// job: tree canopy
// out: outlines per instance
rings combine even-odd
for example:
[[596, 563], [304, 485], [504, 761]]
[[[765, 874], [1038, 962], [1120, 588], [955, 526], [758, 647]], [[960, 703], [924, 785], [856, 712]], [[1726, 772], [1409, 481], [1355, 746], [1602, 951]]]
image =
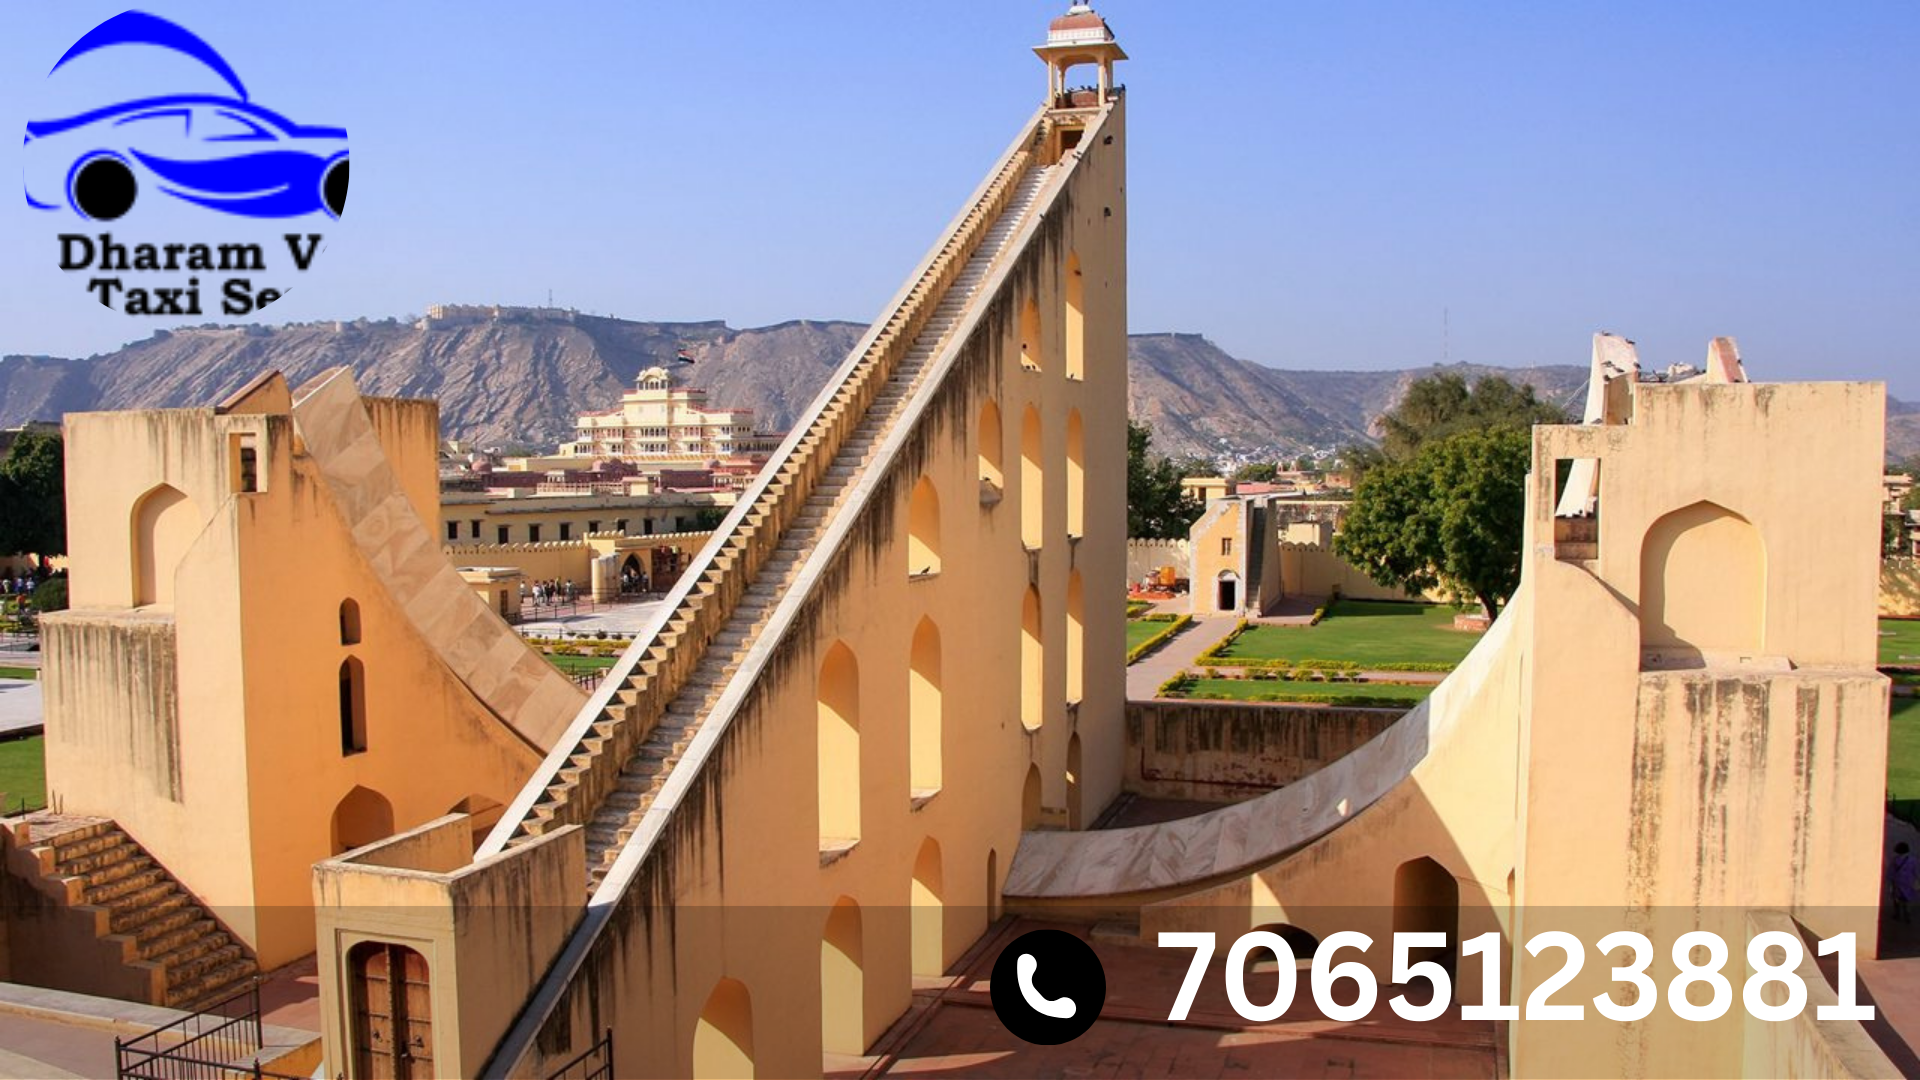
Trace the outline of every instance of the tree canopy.
[[1495, 617], [1519, 584], [1524, 515], [1524, 485], [1531, 458], [1530, 434], [1511, 425], [1464, 431], [1430, 442], [1409, 459], [1388, 460], [1365, 473], [1356, 487], [1353, 505], [1335, 542], [1335, 550], [1381, 584], [1417, 592], [1440, 585], [1456, 596], [1477, 598], [1490, 618]]
[[21, 433], [4, 459], [0, 459], [0, 512], [0, 553], [31, 554], [48, 557], [66, 553], [63, 443], [60, 435], [31, 431]]
[[1527, 429], [1536, 424], [1567, 423], [1567, 412], [1551, 403], [1539, 401], [1531, 384], [1517, 384], [1501, 376], [1486, 375], [1471, 384], [1457, 372], [1442, 372], [1414, 380], [1399, 403], [1380, 417], [1382, 432], [1381, 452], [1388, 460], [1405, 461], [1413, 458], [1426, 446], [1462, 432], [1487, 429]]
[[1189, 528], [1204, 508], [1188, 496], [1181, 484], [1182, 477], [1191, 474], [1182, 465], [1194, 462], [1177, 462], [1151, 452], [1151, 427], [1130, 420], [1128, 424], [1128, 537], [1148, 539], [1176, 539], [1186, 537]]

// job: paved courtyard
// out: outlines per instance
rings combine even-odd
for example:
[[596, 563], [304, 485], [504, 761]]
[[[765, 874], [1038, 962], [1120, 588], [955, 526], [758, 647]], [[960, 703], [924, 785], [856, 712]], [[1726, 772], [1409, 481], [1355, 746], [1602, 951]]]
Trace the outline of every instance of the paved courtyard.
[[607, 605], [580, 605], [574, 609], [563, 605], [556, 609], [537, 609], [530, 605], [523, 608], [523, 621], [516, 627], [524, 636], [553, 636], [560, 633], [591, 633], [602, 630], [612, 634], [636, 634], [643, 630], [648, 622], [664, 603], [663, 599]]
[[43, 723], [43, 707], [42, 690], [39, 681], [0, 678], [0, 733], [39, 728]]

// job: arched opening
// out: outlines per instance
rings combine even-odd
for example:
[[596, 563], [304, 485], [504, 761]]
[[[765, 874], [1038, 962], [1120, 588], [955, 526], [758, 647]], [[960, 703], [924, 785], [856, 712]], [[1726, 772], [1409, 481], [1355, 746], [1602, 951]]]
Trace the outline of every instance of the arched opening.
[[1020, 704], [1022, 725], [1029, 731], [1040, 729], [1044, 717], [1044, 701], [1042, 695], [1044, 663], [1040, 598], [1037, 589], [1030, 585], [1025, 592], [1022, 615]]
[[638, 555], [630, 553], [622, 562], [619, 573], [620, 589], [621, 594], [634, 594], [646, 591], [646, 567]]
[[697, 1022], [693, 1043], [692, 1076], [700, 1080], [750, 1080], [755, 1076], [753, 1026], [750, 996], [745, 986], [735, 979], [722, 978], [708, 997]]
[[448, 813], [462, 813], [468, 815], [473, 846], [476, 851], [493, 827], [504, 814], [504, 807], [501, 802], [488, 796], [475, 794], [462, 799], [449, 809]]
[[979, 479], [996, 490], [1004, 489], [1005, 483], [1002, 467], [1003, 435], [1000, 411], [994, 401], [988, 400], [982, 404], [977, 425]]
[[392, 1077], [401, 1080], [430, 1080], [435, 1077], [430, 973], [424, 956], [407, 946], [375, 941], [364, 941], [351, 946], [347, 954], [349, 1020], [356, 1076]]
[[1714, 503], [1702, 501], [1659, 518], [1645, 536], [1641, 561], [1641, 633], [1643, 650], [1696, 660], [1708, 653], [1755, 656], [1763, 650], [1767, 566], [1763, 541], [1758, 530], [1746, 519]]
[[360, 608], [356, 601], [350, 598], [342, 601], [339, 610], [339, 622], [340, 640], [342, 645], [353, 645], [361, 643], [361, 631]]
[[929, 795], [941, 788], [943, 751], [942, 715], [943, 701], [942, 676], [942, 640], [937, 626], [930, 618], [922, 617], [912, 637], [910, 657], [909, 740], [910, 787], [915, 799]]
[[1066, 677], [1066, 697], [1069, 702], [1080, 702], [1084, 695], [1084, 649], [1085, 627], [1083, 578], [1079, 570], [1075, 569], [1069, 575], [1067, 594], [1067, 618], [1065, 647]]
[[835, 642], [820, 668], [817, 693], [819, 831], [822, 847], [846, 847], [860, 837], [860, 761], [859, 672], [853, 652], [842, 642]]
[[1078, 830], [1082, 828], [1082, 746], [1080, 737], [1077, 732], [1070, 737], [1067, 750], [1066, 785], [1067, 816], [1069, 829]]
[[1043, 545], [1044, 531], [1044, 481], [1042, 428], [1039, 413], [1033, 406], [1028, 406], [1023, 416], [1021, 443], [1022, 464], [1021, 515], [1021, 532], [1023, 545], [1031, 550], [1038, 550]]
[[1393, 933], [1442, 932], [1447, 935], [1448, 945], [1442, 948], [1422, 948], [1409, 950], [1410, 963], [1425, 960], [1437, 961], [1450, 972], [1456, 970], [1456, 952], [1459, 942], [1459, 884], [1448, 870], [1432, 858], [1422, 857], [1401, 864], [1395, 871]]
[[[1253, 928], [1253, 932], [1268, 932], [1280, 937], [1292, 951], [1294, 962], [1288, 969], [1289, 976], [1294, 970], [1305, 970], [1309, 965], [1319, 946], [1318, 937], [1301, 928], [1287, 923], [1268, 923]], [[1265, 949], [1256, 949], [1248, 952], [1245, 958], [1245, 973], [1250, 974], [1280, 971], [1278, 957]]]
[[1039, 826], [1042, 815], [1042, 778], [1037, 764], [1030, 764], [1023, 786], [1021, 817], [1021, 831], [1032, 831]]
[[822, 1048], [827, 1053], [858, 1055], [865, 1052], [862, 922], [859, 904], [842, 896], [834, 905], [828, 917], [822, 937], [820, 956], [820, 985]]
[[175, 573], [201, 526], [199, 515], [187, 495], [164, 483], [152, 489], [136, 502], [132, 513], [131, 537], [134, 606], [173, 603]]
[[941, 568], [940, 504], [938, 494], [930, 477], [923, 477], [915, 485], [910, 496], [909, 511], [908, 573], [911, 577], [938, 573]]
[[1076, 252], [1069, 252], [1066, 270], [1064, 319], [1065, 377], [1072, 380], [1085, 380], [1085, 348], [1084, 280], [1080, 261]]
[[1066, 489], [1067, 505], [1067, 532], [1072, 537], [1085, 537], [1085, 446], [1084, 424], [1079, 410], [1073, 409], [1068, 414], [1066, 431], [1067, 445]]
[[366, 751], [368, 744], [364, 666], [357, 657], [349, 657], [341, 663], [338, 672], [338, 715], [342, 755], [352, 755]]
[[934, 838], [927, 838], [921, 845], [914, 865], [911, 898], [911, 961], [913, 975], [936, 977], [944, 973], [946, 965], [944, 953], [944, 885], [940, 846]]
[[1042, 331], [1039, 307], [1036, 299], [1029, 297], [1023, 304], [1020, 321], [1020, 358], [1023, 369], [1037, 372], [1043, 370], [1042, 349]]
[[1216, 610], [1220, 612], [1233, 612], [1239, 609], [1239, 576], [1233, 571], [1221, 571], [1217, 579]]
[[337, 855], [362, 847], [395, 834], [392, 804], [380, 793], [357, 785], [338, 803], [332, 815], [331, 826], [332, 854]]
[[987, 854], [985, 882], [985, 908], [989, 925], [997, 921], [1000, 916], [999, 880], [997, 870], [997, 851], [990, 848]]

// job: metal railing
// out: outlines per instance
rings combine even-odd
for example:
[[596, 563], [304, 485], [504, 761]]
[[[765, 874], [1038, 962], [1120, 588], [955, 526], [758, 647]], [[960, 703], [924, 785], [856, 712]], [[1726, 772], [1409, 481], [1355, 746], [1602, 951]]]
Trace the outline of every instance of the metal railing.
[[609, 1026], [604, 1032], [601, 1038], [581, 1053], [548, 1075], [548, 1080], [612, 1080], [614, 1073], [613, 1031]]
[[122, 1080], [305, 1080], [263, 1069], [257, 1059], [264, 1046], [258, 978], [251, 980], [246, 988], [222, 1000], [168, 1024], [128, 1039], [115, 1038], [116, 1076]]

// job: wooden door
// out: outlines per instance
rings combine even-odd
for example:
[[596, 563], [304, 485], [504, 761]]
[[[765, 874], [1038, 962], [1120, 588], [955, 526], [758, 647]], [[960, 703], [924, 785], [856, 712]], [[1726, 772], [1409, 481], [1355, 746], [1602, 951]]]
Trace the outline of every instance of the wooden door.
[[418, 952], [401, 945], [364, 941], [348, 953], [356, 1080], [433, 1080], [430, 984], [426, 962]]

